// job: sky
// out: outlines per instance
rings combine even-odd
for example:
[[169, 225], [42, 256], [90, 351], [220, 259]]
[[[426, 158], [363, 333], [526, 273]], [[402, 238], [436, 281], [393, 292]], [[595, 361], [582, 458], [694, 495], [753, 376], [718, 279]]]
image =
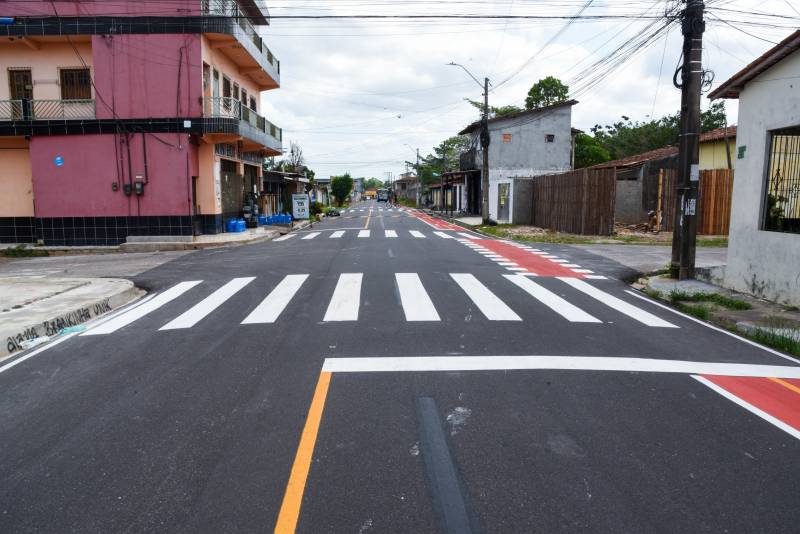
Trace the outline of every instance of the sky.
[[[385, 179], [406, 171], [418, 147], [422, 156], [478, 118], [478, 111], [464, 99], [481, 100], [483, 89], [463, 69], [446, 64], [458, 62], [480, 80], [488, 75], [492, 85], [489, 93], [490, 105], [523, 104], [529, 87], [538, 80], [551, 74], [568, 84], [579, 104], [573, 107], [573, 127], [589, 132], [594, 125], [611, 123], [624, 116], [643, 121], [678, 111], [681, 92], [672, 85], [672, 75], [680, 60], [682, 37], [677, 23], [655, 35], [637, 53], [621, 52], [616, 69], [594, 64], [633, 38], [644, 39], [663, 26], [666, 12], [675, 12], [677, 1], [563, 0], [265, 0], [273, 20], [261, 32], [269, 47], [281, 62], [281, 88], [261, 94], [263, 115], [283, 129], [283, 143], [287, 151], [291, 140], [301, 145], [306, 163], [319, 176], [350, 175]], [[703, 58], [704, 69], [713, 71], [712, 90], [800, 26], [800, 5], [793, 0], [706, 0], [707, 8]], [[299, 19], [287, 17], [302, 15], [480, 15], [486, 18]], [[493, 16], [573, 16], [579, 14], [587, 18], [577, 20], [488, 18]], [[725, 100], [729, 123], [735, 124], [738, 110], [736, 100]], [[710, 104], [703, 98], [703, 110]]]

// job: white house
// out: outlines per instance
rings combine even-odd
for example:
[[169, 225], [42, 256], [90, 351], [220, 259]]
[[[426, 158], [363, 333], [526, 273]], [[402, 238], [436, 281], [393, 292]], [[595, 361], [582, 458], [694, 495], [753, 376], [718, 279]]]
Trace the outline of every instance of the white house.
[[736, 176], [734, 183], [728, 260], [723, 283], [731, 288], [751, 293], [774, 301], [800, 305], [800, 30], [790, 36], [755, 60], [712, 92], [710, 98], [739, 98], [739, 112], [736, 145]]
[[[573, 141], [571, 123], [571, 110], [578, 101], [570, 100], [561, 103], [493, 118], [488, 121], [490, 137], [489, 154], [489, 204], [490, 218], [499, 222], [514, 222], [515, 184], [519, 184], [521, 179], [528, 179], [534, 176], [572, 170]], [[458, 135], [470, 135], [475, 149], [474, 168], [481, 169], [482, 153], [480, 142], [481, 122], [477, 121], [462, 130]]]

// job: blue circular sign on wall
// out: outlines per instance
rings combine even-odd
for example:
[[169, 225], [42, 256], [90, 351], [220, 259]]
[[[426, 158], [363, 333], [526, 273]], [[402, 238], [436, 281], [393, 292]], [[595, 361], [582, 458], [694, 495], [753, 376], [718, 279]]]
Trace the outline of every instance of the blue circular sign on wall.
[[54, 159], [54, 164], [59, 167], [63, 166], [64, 162], [64, 161], [61, 155], [57, 155]]

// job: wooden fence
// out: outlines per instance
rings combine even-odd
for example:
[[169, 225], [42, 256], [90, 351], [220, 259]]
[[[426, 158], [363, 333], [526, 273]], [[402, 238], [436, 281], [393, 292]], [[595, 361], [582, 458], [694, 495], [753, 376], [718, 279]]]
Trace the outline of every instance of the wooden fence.
[[538, 176], [533, 178], [532, 197], [532, 225], [561, 232], [584, 235], [612, 235], [614, 228], [614, 216], [616, 179], [614, 169], [582, 169], [565, 173]]
[[[700, 176], [698, 206], [698, 233], [704, 235], [728, 235], [730, 224], [734, 171], [727, 169], [702, 170]], [[657, 216], [660, 221], [662, 231], [672, 231], [674, 218], [677, 172], [673, 169], [663, 169], [659, 175], [658, 211]]]

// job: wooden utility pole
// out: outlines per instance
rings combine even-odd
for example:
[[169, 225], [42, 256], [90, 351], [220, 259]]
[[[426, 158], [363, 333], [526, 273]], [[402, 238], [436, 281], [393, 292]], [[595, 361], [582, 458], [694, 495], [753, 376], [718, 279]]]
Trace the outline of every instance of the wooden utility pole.
[[686, 6], [682, 14], [683, 54], [683, 64], [681, 68], [681, 84], [676, 84], [682, 91], [679, 148], [678, 178], [673, 234], [672, 255], [670, 271], [672, 277], [682, 279], [692, 279], [695, 275], [695, 256], [697, 225], [697, 210], [699, 175], [700, 99], [703, 73], [702, 68], [702, 36], [705, 27], [703, 19], [704, 4], [702, 0], [685, 0]]
[[483, 224], [488, 224], [489, 220], [489, 155], [488, 151], [490, 142], [490, 138], [488, 124], [488, 115], [489, 111], [488, 100], [488, 91], [489, 79], [487, 76], [484, 81], [484, 100], [483, 115], [481, 127], [482, 164], [481, 183], [482, 207], [481, 213]]

